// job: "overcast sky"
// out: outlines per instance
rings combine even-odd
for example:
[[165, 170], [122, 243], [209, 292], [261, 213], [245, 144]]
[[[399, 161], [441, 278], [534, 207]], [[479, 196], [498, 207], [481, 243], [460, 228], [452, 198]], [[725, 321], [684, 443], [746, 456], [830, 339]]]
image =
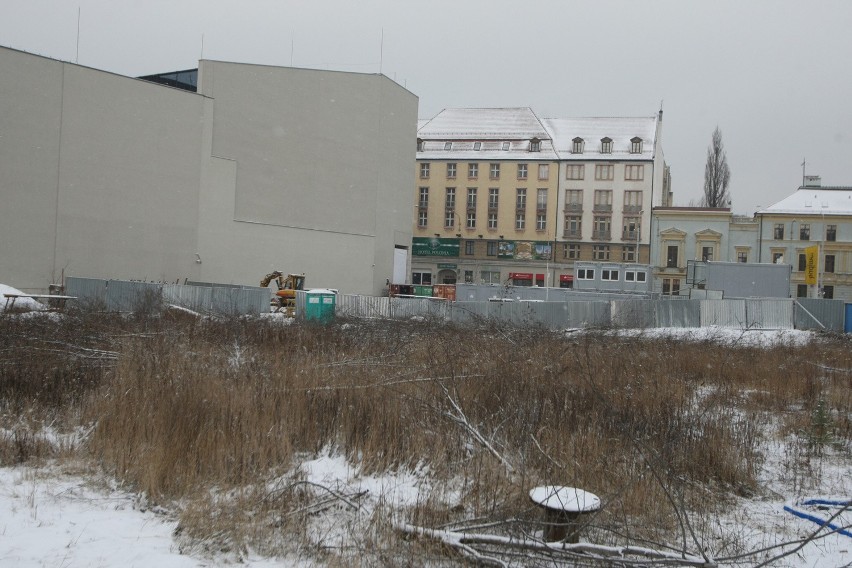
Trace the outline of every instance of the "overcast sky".
[[676, 205], [697, 205], [701, 197], [707, 148], [717, 124], [721, 130], [731, 172], [733, 211], [750, 214], [793, 193], [802, 181], [802, 161], [806, 159], [808, 175], [821, 175], [823, 185], [852, 185], [852, 0], [660, 0], [656, 1], [484, 0], [269, 0], [0, 0], [0, 45], [126, 75], [135, 76], [196, 67], [200, 56], [226, 61], [386, 74], [419, 97], [419, 117], [428, 119], [445, 107], [531, 107], [541, 118], [593, 116], [651, 116], [664, 106], [663, 148], [672, 172]]

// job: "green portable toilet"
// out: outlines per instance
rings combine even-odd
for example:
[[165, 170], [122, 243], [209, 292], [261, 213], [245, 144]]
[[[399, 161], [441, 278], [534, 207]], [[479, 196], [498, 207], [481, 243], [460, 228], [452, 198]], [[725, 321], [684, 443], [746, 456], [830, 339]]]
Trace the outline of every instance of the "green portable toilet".
[[336, 302], [336, 295], [334, 291], [326, 289], [314, 289], [306, 292], [305, 315], [306, 320], [322, 323], [326, 323], [334, 319]]

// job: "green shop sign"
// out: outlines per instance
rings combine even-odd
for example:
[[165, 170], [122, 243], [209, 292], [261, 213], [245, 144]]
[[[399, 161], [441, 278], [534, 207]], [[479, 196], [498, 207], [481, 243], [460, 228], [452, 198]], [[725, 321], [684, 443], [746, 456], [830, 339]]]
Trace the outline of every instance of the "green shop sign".
[[440, 257], [459, 257], [459, 239], [444, 239], [436, 237], [414, 237], [412, 244], [412, 252], [413, 256]]
[[517, 260], [542, 260], [547, 261], [552, 260], [552, 243], [548, 242], [520, 241], [500, 241], [498, 245], [498, 258]]

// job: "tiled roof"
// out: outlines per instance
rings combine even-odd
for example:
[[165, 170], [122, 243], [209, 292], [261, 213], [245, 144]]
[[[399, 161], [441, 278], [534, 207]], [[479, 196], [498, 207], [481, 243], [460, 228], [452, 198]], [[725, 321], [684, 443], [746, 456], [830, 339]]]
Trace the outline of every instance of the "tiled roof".
[[834, 186], [823, 186], [821, 187], [800, 187], [796, 192], [782, 200], [758, 212], [760, 214], [787, 214], [810, 215], [852, 215], [852, 187]]

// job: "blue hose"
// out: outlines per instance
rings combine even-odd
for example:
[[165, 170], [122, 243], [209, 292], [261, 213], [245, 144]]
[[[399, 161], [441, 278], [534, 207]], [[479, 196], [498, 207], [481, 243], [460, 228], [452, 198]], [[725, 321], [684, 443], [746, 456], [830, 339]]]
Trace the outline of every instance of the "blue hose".
[[[782, 509], [798, 517], [813, 522], [821, 526], [825, 526], [839, 534], [852, 538], [852, 534], [849, 530], [843, 529], [839, 526], [829, 522], [822, 518], [785, 505]], [[842, 507], [849, 506], [852, 502], [846, 501], [831, 501], [815, 499], [803, 502], [804, 505], [817, 505], [817, 504], [838, 506]]]

